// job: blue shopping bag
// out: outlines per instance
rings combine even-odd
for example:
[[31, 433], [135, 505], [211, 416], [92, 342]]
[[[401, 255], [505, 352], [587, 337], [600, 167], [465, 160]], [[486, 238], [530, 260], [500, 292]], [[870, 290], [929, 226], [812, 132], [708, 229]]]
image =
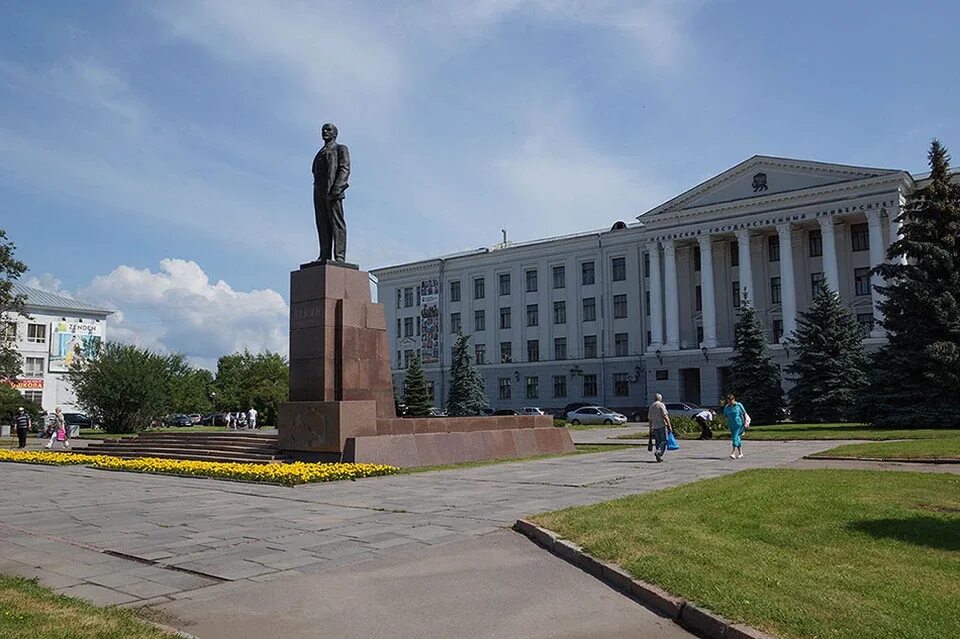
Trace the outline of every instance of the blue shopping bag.
[[680, 447], [678, 442], [675, 437], [673, 432], [668, 432], [667, 437], [667, 450], [678, 450]]

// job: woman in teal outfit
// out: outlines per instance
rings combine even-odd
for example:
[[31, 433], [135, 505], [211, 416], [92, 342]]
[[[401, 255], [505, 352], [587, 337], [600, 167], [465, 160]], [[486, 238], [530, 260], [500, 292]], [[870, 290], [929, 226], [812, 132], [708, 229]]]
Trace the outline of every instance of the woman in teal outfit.
[[741, 403], [737, 402], [734, 394], [727, 394], [727, 403], [723, 410], [727, 426], [731, 433], [732, 451], [730, 455], [731, 459], [739, 459], [743, 457], [742, 448], [742, 434], [750, 419], [745, 409]]

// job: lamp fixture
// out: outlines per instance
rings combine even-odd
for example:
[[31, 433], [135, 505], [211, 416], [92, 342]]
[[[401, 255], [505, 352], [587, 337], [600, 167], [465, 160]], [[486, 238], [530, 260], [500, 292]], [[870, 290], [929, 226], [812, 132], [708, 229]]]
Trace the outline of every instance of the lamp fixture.
[[662, 353], [660, 349], [655, 350], [655, 355], [658, 360], [658, 362], [662, 365], [663, 362]]
[[514, 377], [517, 382], [521, 381], [520, 380], [520, 374], [518, 370], [515, 370], [514, 373]]
[[641, 379], [643, 371], [639, 365], [634, 367], [634, 374], [627, 377], [629, 382], [634, 383], [638, 382]]
[[704, 357], [705, 361], [709, 361], [708, 353], [708, 349], [704, 346], [702, 348], [701, 346], [701, 351]]

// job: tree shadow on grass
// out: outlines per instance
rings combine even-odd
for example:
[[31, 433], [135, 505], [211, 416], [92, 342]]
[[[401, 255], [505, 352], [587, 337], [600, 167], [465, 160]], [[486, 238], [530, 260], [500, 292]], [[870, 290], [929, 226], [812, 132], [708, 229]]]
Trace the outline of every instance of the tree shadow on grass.
[[953, 551], [960, 551], [960, 518], [945, 519], [927, 516], [916, 516], [907, 518], [894, 519], [867, 520], [852, 522], [846, 526], [850, 529], [868, 534], [878, 539], [893, 539], [930, 548]]

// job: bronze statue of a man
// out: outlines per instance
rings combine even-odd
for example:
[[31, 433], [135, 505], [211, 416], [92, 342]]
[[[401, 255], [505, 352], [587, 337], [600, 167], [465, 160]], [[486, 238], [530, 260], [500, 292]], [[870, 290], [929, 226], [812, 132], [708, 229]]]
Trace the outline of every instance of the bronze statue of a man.
[[321, 135], [324, 141], [324, 145], [315, 156], [312, 167], [314, 179], [314, 203], [316, 224], [319, 238], [320, 249], [319, 260], [334, 260], [338, 262], [345, 262], [346, 246], [346, 227], [343, 210], [344, 191], [348, 188], [348, 179], [350, 171], [350, 160], [347, 146], [337, 143], [338, 128], [333, 124], [327, 123], [322, 126]]

